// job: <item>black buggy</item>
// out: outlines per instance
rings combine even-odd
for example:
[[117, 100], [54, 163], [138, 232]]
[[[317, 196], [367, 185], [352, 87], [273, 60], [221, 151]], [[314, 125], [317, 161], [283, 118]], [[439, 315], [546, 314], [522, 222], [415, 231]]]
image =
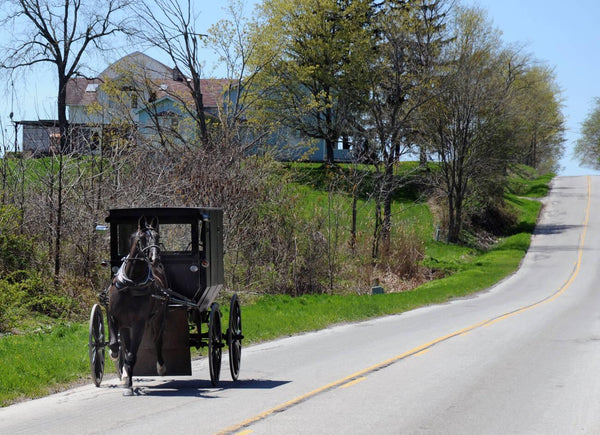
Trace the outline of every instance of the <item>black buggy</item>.
[[[191, 362], [190, 347], [207, 347], [211, 383], [216, 386], [220, 376], [222, 349], [228, 345], [230, 372], [233, 380], [238, 380], [243, 336], [240, 305], [236, 294], [231, 296], [228, 327], [223, 335], [221, 323], [221, 313], [216, 299], [224, 283], [223, 260], [223, 211], [219, 208], [132, 208], [128, 209], [111, 209], [106, 220], [109, 224], [110, 238], [110, 259], [111, 279], [117, 274], [128, 253], [130, 238], [143, 218], [157, 219], [158, 225], [160, 257], [170, 288], [164, 290], [160, 296], [166, 303], [162, 350], [167, 369], [166, 376], [191, 375]], [[92, 377], [96, 386], [100, 385], [103, 377], [106, 347], [110, 341], [105, 333], [104, 318], [110, 315], [106, 293], [100, 293], [100, 303], [94, 305], [91, 312], [89, 328], [89, 353]], [[157, 376], [156, 351], [146, 330], [137, 354], [135, 376]], [[115, 364], [120, 376], [124, 355], [120, 355]]]

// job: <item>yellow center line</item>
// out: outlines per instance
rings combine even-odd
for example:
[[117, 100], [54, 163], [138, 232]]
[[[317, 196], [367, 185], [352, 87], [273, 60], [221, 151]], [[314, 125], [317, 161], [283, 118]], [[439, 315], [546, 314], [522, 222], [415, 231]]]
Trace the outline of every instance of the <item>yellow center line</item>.
[[229, 428], [222, 430], [219, 434], [239, 433], [237, 434], [251, 433], [247, 431], [237, 432], [274, 414], [282, 411], [327, 391], [343, 386], [348, 386], [356, 383], [364, 379], [366, 375], [380, 370], [409, 357], [424, 353], [437, 344], [467, 333], [481, 327], [486, 327], [554, 300], [564, 293], [573, 282], [579, 273], [583, 256], [583, 250], [589, 221], [591, 198], [591, 180], [588, 175], [587, 180], [588, 189], [586, 209], [582, 232], [580, 237], [576, 264], [568, 280], [554, 293], [540, 301], [494, 318], [485, 320], [423, 344], [408, 351], [335, 381], [269, 409]]
[[356, 384], [367, 379], [365, 376], [358, 378], [351, 381], [347, 383], [340, 386], [339, 388], [347, 388]]

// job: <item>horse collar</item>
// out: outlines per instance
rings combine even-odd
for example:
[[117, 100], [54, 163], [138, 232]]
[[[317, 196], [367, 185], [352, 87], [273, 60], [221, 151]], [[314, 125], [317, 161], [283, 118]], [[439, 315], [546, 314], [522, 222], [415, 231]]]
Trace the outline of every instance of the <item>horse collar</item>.
[[122, 263], [120, 267], [115, 276], [115, 285], [117, 289], [122, 290], [127, 288], [132, 289], [143, 289], [149, 286], [153, 281], [152, 269], [148, 266], [148, 273], [145, 280], [142, 282], [136, 282], [132, 280], [126, 275], [125, 270], [125, 266], [128, 259], [129, 261], [129, 255], [124, 258]]

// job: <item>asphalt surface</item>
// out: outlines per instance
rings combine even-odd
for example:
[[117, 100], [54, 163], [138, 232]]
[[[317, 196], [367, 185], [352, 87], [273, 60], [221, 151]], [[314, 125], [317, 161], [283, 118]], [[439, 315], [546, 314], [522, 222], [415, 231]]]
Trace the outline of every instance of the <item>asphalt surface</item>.
[[240, 382], [229, 381], [226, 357], [223, 362], [222, 381], [217, 389], [210, 386], [207, 360], [194, 361], [192, 377], [135, 378], [136, 396], [124, 398], [116, 379], [105, 381], [99, 389], [91, 385], [0, 409], [0, 433], [13, 434], [169, 433], [344, 434], [553, 434], [600, 434], [600, 289], [598, 272], [600, 237], [600, 177], [558, 177], [547, 199], [530, 249], [518, 272], [489, 290], [467, 298], [370, 321], [333, 327], [325, 330], [248, 347], [243, 349]]

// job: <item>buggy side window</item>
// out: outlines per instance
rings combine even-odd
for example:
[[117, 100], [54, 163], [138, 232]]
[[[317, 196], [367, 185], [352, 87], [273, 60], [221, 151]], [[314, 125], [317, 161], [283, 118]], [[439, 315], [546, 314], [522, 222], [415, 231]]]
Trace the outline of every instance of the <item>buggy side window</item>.
[[117, 225], [117, 231], [118, 247], [117, 245], [118, 253], [118, 257], [122, 258], [129, 254], [130, 247], [130, 239], [132, 235], [137, 231], [137, 224], [129, 224], [121, 223]]
[[159, 238], [162, 252], [166, 254], [191, 254], [193, 250], [192, 225], [190, 224], [160, 224], [159, 229]]

